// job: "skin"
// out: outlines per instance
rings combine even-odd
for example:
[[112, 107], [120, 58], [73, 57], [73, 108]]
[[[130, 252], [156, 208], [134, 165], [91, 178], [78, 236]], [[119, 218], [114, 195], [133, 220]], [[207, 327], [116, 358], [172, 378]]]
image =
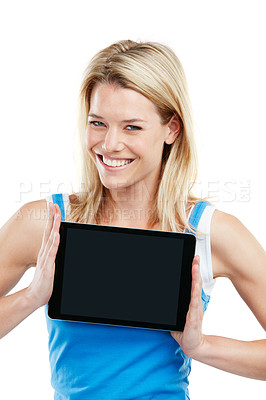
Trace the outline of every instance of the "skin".
[[[110, 223], [114, 226], [122, 226], [147, 228], [147, 212], [150, 208], [158, 180], [164, 143], [172, 144], [180, 132], [180, 126], [175, 114], [167, 125], [162, 125], [158, 114], [153, 104], [142, 95], [132, 90], [102, 84], [95, 87], [92, 93], [87, 138], [88, 150], [98, 169], [100, 178], [114, 200], [116, 208]], [[29, 286], [22, 291], [0, 298], [0, 319], [5, 322], [0, 326], [0, 337], [4, 336], [37, 308], [47, 303], [51, 295], [54, 272], [54, 261], [59, 242], [60, 210], [57, 205], [50, 204], [47, 212], [45, 200], [28, 203], [15, 213], [0, 230], [0, 296], [4, 296], [13, 287], [28, 268], [32, 266], [36, 267], [33, 280]], [[214, 278], [223, 277], [230, 279], [237, 291], [257, 318], [262, 327], [266, 330], [266, 253], [254, 237], [236, 217], [215, 209], [211, 223], [211, 242], [213, 274]], [[232, 373], [256, 379], [266, 380], [266, 340], [246, 342], [215, 336], [202, 334], [202, 306], [201, 293], [202, 285], [199, 266], [199, 256], [195, 256], [192, 267], [192, 278], [191, 301], [184, 331], [180, 333], [171, 332], [172, 338], [178, 342], [186, 355], [202, 362]], [[117, 173], [104, 170], [97, 159], [97, 152], [114, 157], [135, 159], [134, 164]], [[133, 118], [143, 119], [145, 123], [139, 121], [131, 122], [122, 122]], [[132, 211], [129, 218], [123, 219], [123, 212]], [[143, 212], [136, 218], [134, 213], [136, 209]], [[142, 128], [136, 130], [132, 125]], [[37, 218], [38, 211], [42, 217]]]
[[[159, 177], [164, 142], [168, 144], [172, 144], [180, 132], [180, 124], [175, 115], [168, 124], [163, 126], [160, 121], [160, 117], [153, 104], [146, 98], [133, 90], [120, 88], [116, 86], [103, 84], [94, 86], [91, 95], [91, 102], [88, 120], [87, 146], [90, 154], [98, 170], [102, 184], [109, 189], [109, 193], [115, 202], [117, 219], [111, 222], [121, 224], [125, 223], [123, 216], [127, 210], [132, 210], [129, 214], [134, 215], [134, 210], [138, 210], [139, 217], [137, 224], [145, 224], [148, 219], [144, 211], [150, 208]], [[103, 154], [113, 158], [135, 159], [132, 165], [120, 172], [110, 172], [105, 169], [98, 160], [97, 153]], [[136, 224], [134, 216], [130, 221], [126, 220], [126, 225]], [[143, 121], [122, 122], [126, 120], [129, 121], [136, 117]]]

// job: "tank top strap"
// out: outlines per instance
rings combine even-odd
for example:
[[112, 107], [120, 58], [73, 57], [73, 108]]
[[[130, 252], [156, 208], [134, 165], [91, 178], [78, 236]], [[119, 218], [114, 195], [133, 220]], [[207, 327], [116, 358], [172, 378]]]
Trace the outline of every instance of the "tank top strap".
[[63, 198], [62, 193], [58, 194], [52, 194], [52, 199], [54, 204], [58, 204], [59, 208], [60, 206], [61, 214], [61, 221], [64, 221], [65, 219], [65, 210]]
[[53, 202], [54, 204], [58, 204], [59, 208], [60, 206], [61, 216], [61, 221], [65, 221], [66, 217], [66, 213], [67, 207], [69, 203], [69, 197], [68, 193], [56, 193], [58, 194], [53, 194], [46, 197], [44, 198], [48, 201], [46, 202]]
[[[196, 229], [197, 229], [201, 217], [205, 209], [210, 203], [206, 201], [201, 201], [197, 203], [196, 203], [192, 210], [191, 215], [190, 213], [189, 224], [191, 225]], [[186, 229], [186, 233], [193, 233], [188, 229]]]
[[[196, 249], [195, 254], [201, 252], [201, 264], [200, 268], [201, 270], [202, 284], [203, 282], [202, 292], [203, 312], [205, 312], [209, 303], [210, 299], [210, 295], [206, 294], [206, 290], [213, 286], [213, 280], [211, 277], [212, 272], [211, 261], [210, 245], [207, 247], [207, 242], [209, 245], [209, 238], [205, 238], [204, 244], [199, 242], [197, 237], [196, 245]], [[212, 206], [209, 202], [205, 201], [197, 202], [191, 211], [189, 219], [189, 224], [196, 229], [198, 228], [203, 213], [207, 206]], [[207, 252], [199, 249], [200, 245], [209, 249]], [[195, 236], [195, 233], [188, 229], [186, 229], [186, 233], [191, 233]]]

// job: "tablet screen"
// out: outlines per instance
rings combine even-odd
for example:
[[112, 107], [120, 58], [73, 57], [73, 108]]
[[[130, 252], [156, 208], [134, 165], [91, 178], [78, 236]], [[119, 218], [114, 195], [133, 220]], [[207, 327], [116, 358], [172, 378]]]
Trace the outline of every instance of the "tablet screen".
[[[138, 229], [70, 223], [63, 222], [67, 227], [63, 232], [63, 245], [60, 232], [60, 246], [62, 247], [57, 260], [57, 278], [60, 282], [59, 308], [58, 313], [65, 318], [74, 316], [75, 320], [101, 322], [112, 322], [117, 321], [117, 324], [158, 328], [167, 327], [173, 327], [177, 325], [181, 275], [184, 268], [184, 254], [185, 244], [193, 235]], [[187, 265], [187, 269], [191, 269], [191, 265]]]

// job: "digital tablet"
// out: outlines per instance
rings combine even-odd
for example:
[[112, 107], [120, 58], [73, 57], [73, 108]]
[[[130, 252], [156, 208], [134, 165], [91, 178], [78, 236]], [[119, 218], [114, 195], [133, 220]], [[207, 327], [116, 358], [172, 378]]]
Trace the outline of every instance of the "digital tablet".
[[192, 275], [191, 270], [195, 249], [195, 236], [191, 234], [99, 225], [65, 222], [61, 222], [60, 231], [60, 241], [55, 262], [55, 271], [53, 291], [48, 304], [48, 316], [54, 319], [140, 328], [173, 331], [183, 331], [190, 300]]

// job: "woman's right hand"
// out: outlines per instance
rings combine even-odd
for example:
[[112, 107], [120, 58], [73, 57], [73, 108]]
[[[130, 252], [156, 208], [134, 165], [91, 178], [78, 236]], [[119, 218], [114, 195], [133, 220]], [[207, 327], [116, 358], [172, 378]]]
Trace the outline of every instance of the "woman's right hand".
[[61, 220], [61, 214], [59, 206], [57, 204], [49, 203], [48, 207], [49, 213], [43, 236], [41, 248], [38, 255], [35, 273], [32, 281], [28, 288], [28, 294], [37, 308], [38, 308], [46, 304], [49, 300], [52, 294], [54, 277], [55, 267], [55, 259], [60, 239], [59, 231]]

